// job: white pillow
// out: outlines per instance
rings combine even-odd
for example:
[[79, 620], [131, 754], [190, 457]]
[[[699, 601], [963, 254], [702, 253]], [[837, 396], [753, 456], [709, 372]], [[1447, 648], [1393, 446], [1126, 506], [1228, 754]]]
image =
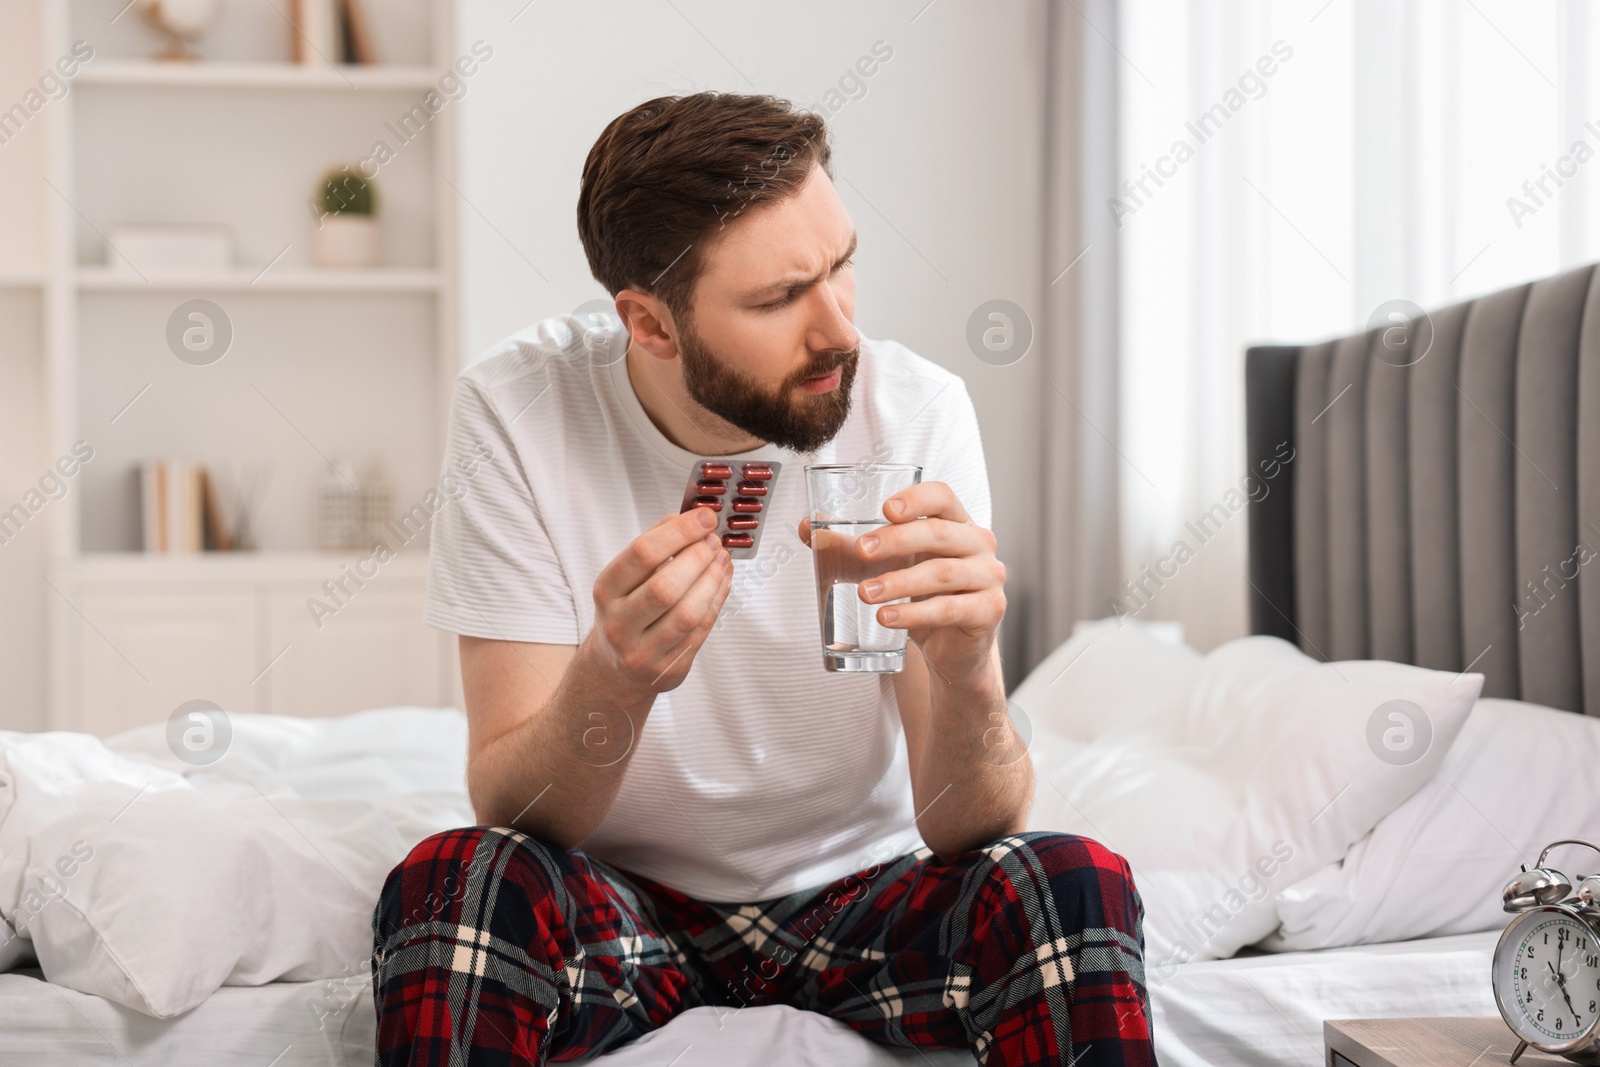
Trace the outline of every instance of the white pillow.
[[[0, 861], [0, 909], [32, 947], [48, 980], [163, 1018], [199, 1005], [217, 986], [344, 977], [364, 970], [371, 950], [371, 916], [382, 881], [417, 841], [431, 833], [475, 821], [464, 790], [465, 722], [454, 709], [388, 709], [339, 719], [303, 720], [272, 716], [232, 715], [233, 744], [218, 762], [197, 769], [177, 761], [166, 748], [164, 723], [133, 731], [107, 742], [123, 748], [77, 764], [100, 766], [120, 781], [80, 781], [70, 791], [70, 809], [27, 833]], [[67, 791], [74, 770], [34, 760]], [[138, 777], [155, 777], [164, 788], [137, 788]], [[14, 806], [0, 830], [3, 839], [19, 813]], [[73, 748], [100, 744], [79, 738]]]
[[[146, 787], [157, 790], [183, 787], [182, 777], [158, 768], [134, 764], [108, 751], [98, 738], [83, 734], [56, 731], [31, 734], [0, 730], [0, 917], [0, 973], [33, 958], [31, 942], [16, 933], [10, 921], [12, 911], [5, 903], [21, 898], [22, 865], [4, 865], [5, 858], [26, 849], [28, 836], [75, 809], [77, 792], [87, 783], [123, 783], [135, 790]], [[70, 855], [60, 862], [70, 870], [75, 862]]]
[[[135, 797], [132, 790], [118, 789], [119, 794], [86, 799], [76, 812], [30, 837], [18, 932], [31, 938], [41, 967], [49, 981], [162, 1018], [188, 1011], [225, 983], [251, 985], [277, 979], [299, 981], [349, 973], [371, 951], [369, 922], [389, 857], [403, 857], [406, 847], [374, 806], [347, 801], [342, 812], [287, 796], [216, 800], [193, 790]], [[59, 864], [63, 856], [78, 860], [76, 872]], [[360, 847], [342, 830], [367, 836]], [[44, 903], [26, 908], [31, 896]]]
[[[1510, 920], [1501, 907], [1501, 890], [1524, 862], [1531, 867], [1544, 845], [1561, 838], [1600, 839], [1600, 719], [1516, 701], [1483, 698], [1476, 705], [1435, 776], [1352, 847], [1346, 856], [1277, 893], [1277, 909], [1283, 925], [1262, 944], [1272, 950], [1293, 950], [1396, 941], [1498, 929]], [[1600, 870], [1600, 853], [1566, 845], [1552, 853], [1549, 862], [1571, 877]]]
[[[1095, 838], [1129, 860], [1146, 907], [1146, 959], [1152, 979], [1159, 981], [1188, 959], [1225, 958], [1278, 926], [1270, 889], [1293, 883], [1337, 858], [1426, 781], [1448, 749], [1481, 689], [1482, 675], [1456, 675], [1386, 662], [1318, 663], [1277, 638], [1251, 637], [1228, 643], [1192, 665], [1168, 646], [1134, 631], [1085, 637], [1081, 655], [1064, 673], [1065, 655], [1056, 661], [1054, 682], [1032, 673], [1013, 698], [1035, 726], [1032, 754], [1039, 777], [1029, 829], [1063, 830]], [[1369, 742], [1375, 720], [1388, 729], [1386, 704], [1410, 701], [1414, 750], [1386, 759]]]
[[1141, 733], [1166, 734], [1182, 715], [1203, 656], [1174, 638], [1169, 627], [1129, 620], [1108, 619], [1077, 623], [1072, 637], [1039, 663], [1013, 691], [1010, 702], [1023, 710], [1033, 724], [1067, 737], [1089, 740], [1108, 736]]

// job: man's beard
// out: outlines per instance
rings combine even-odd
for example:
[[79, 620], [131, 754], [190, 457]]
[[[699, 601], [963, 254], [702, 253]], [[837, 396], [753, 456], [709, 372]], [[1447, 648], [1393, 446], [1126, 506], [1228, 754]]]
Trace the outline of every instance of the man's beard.
[[[834, 438], [847, 418], [851, 404], [851, 389], [859, 358], [859, 346], [848, 352], [834, 352], [818, 355], [811, 364], [787, 379], [771, 394], [738, 372], [730, 359], [718, 356], [703, 344], [687, 321], [680, 332], [679, 345], [686, 390], [694, 401], [733, 426], [764, 441], [801, 453], [813, 452]], [[835, 368], [842, 368], [839, 385], [825, 394], [811, 394], [796, 389], [806, 379], [831, 373]]]

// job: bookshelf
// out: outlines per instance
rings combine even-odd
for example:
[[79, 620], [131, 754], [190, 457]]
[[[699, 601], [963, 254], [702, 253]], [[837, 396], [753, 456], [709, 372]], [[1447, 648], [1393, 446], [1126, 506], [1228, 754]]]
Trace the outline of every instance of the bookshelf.
[[379, 66], [337, 65], [313, 68], [282, 61], [231, 61], [187, 65], [111, 59], [102, 64], [97, 60], [85, 66], [76, 79], [82, 84], [122, 87], [175, 87], [191, 89], [224, 88], [334, 92], [359, 92], [365, 90], [426, 90], [433, 88], [439, 74], [430, 66], [398, 64]]
[[134, 274], [114, 271], [103, 267], [85, 267], [77, 270], [76, 283], [80, 291], [109, 292], [192, 293], [225, 292], [360, 293], [364, 292], [427, 293], [442, 291], [448, 280], [440, 271], [422, 269], [360, 269], [344, 270], [290, 269], [253, 272], [244, 270], [206, 274], [159, 275], [146, 280]]
[[[426, 545], [411, 543], [318, 628], [304, 606], [364, 553], [316, 550], [316, 487], [333, 459], [380, 466], [402, 511], [435, 484], [459, 354], [455, 110], [447, 105], [400, 142], [389, 131], [457, 60], [453, 0], [363, 0], [384, 31], [376, 65], [301, 66], [290, 61], [289, 30], [275, 0], [228, 0], [192, 64], [149, 60], [162, 43], [121, 0], [29, 0], [39, 11], [38, 53], [27, 65], [42, 71], [81, 40], [94, 47], [64, 96], [39, 113], [42, 246], [38, 264], [0, 265], [0, 299], [32, 300], [41, 323], [39, 466], [87, 441], [95, 454], [49, 510], [43, 603], [48, 622], [48, 712], [43, 726], [106, 733], [167, 716], [182, 701], [204, 697], [232, 710], [304, 715], [333, 714], [389, 704], [458, 702], [453, 642], [420, 624]], [[137, 467], [158, 458], [201, 461], [223, 478], [264, 471], [254, 552], [162, 557], [141, 552]], [[336, 269], [315, 266], [311, 195], [326, 169], [362, 159], [386, 136], [399, 150], [376, 174], [382, 252], [374, 268]], [[109, 242], [112, 227], [132, 223], [224, 224], [233, 235], [234, 265], [226, 270], [160, 273], [130, 269]], [[170, 349], [167, 320], [190, 299], [211, 299], [226, 315], [234, 338], [226, 355], [207, 367], [183, 362]]]

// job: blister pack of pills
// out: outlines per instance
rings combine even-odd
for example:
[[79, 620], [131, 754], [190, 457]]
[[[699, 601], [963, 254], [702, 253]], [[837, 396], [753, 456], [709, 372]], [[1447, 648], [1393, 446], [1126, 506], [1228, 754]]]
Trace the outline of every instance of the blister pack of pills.
[[712, 459], [697, 461], [691, 469], [680, 512], [696, 507], [707, 508], [720, 516], [715, 532], [731, 557], [736, 560], [754, 558], [757, 552], [766, 517], [764, 509], [770, 501], [782, 464], [778, 462], [732, 462]]

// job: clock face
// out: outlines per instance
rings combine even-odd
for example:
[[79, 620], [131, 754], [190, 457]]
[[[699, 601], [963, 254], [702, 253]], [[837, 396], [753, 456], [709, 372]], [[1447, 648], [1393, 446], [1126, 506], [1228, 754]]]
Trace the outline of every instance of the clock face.
[[1593, 931], [1572, 913], [1556, 907], [1539, 907], [1523, 913], [1513, 920], [1498, 944], [1493, 961], [1493, 988], [1503, 1017], [1520, 1038], [1546, 1050], [1569, 1047], [1591, 1035], [1600, 1019], [1600, 950]]

